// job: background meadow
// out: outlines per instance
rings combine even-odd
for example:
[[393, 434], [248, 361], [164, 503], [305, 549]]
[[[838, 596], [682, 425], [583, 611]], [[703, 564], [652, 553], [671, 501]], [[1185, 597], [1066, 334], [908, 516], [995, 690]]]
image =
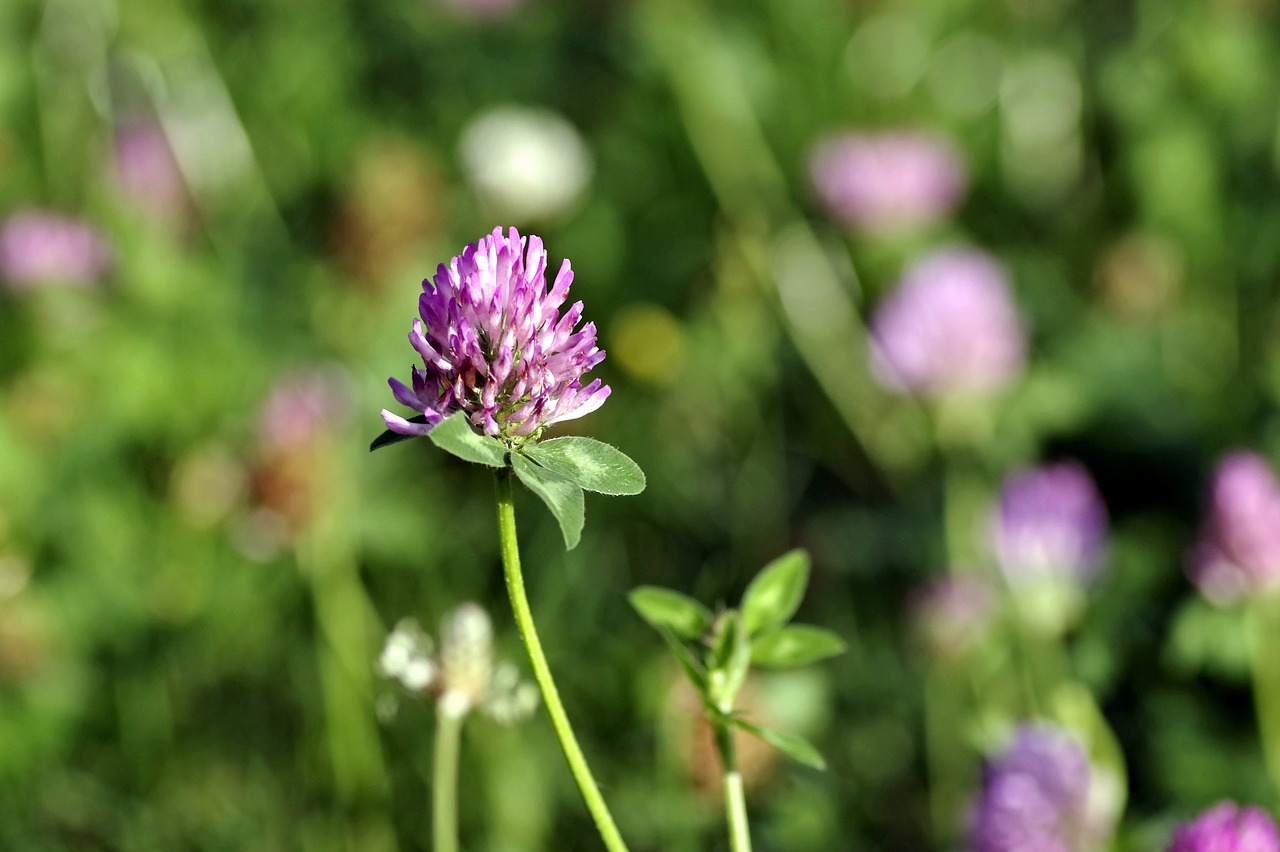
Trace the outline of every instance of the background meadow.
[[[584, 542], [567, 556], [551, 515], [525, 492], [516, 499], [530, 596], [564, 700], [624, 834], [636, 850], [726, 849], [710, 739], [660, 640], [630, 609], [625, 594], [640, 583], [671, 586], [710, 604], [734, 604], [759, 567], [794, 546], [812, 553], [814, 579], [798, 619], [840, 632], [850, 649], [830, 663], [753, 679], [746, 695], [758, 717], [813, 740], [830, 765], [820, 774], [760, 749], [742, 754], [757, 847], [768, 851], [960, 849], [964, 805], [978, 785], [978, 760], [1028, 708], [968, 677], [1003, 670], [1019, 644], [1003, 617], [976, 615], [942, 640], [915, 603], [928, 582], [954, 571], [983, 579], [1011, 606], [989, 539], [989, 514], [1009, 473], [1039, 463], [1075, 459], [1093, 476], [1110, 520], [1096, 579], [1078, 588], [1056, 649], [1123, 754], [1128, 791], [1115, 849], [1162, 849], [1174, 824], [1222, 798], [1276, 805], [1258, 734], [1243, 609], [1209, 603], [1187, 577], [1215, 465], [1234, 448], [1280, 460], [1279, 12], [1272, 0], [839, 2], [835, 0], [375, 0], [9, 0], [0, 16], [0, 850], [425, 850], [432, 713], [376, 677], [373, 664], [389, 627], [409, 614], [431, 629], [459, 602], [475, 599], [492, 612], [502, 653], [524, 665], [501, 582], [490, 477], [417, 441], [367, 453], [413, 353], [405, 341], [422, 278], [499, 223], [543, 236], [554, 265], [567, 256], [608, 358], [596, 371], [614, 390], [603, 409], [562, 429], [622, 447], [649, 475], [640, 497], [588, 500]], [[956, 245], [987, 252], [1007, 277], [1026, 356], [997, 386], [943, 400], [890, 388], [870, 352], [867, 325], [915, 262]], [[480, 851], [599, 848], [544, 715], [514, 729], [473, 721], [462, 746], [462, 846]], [[845, 132], [879, 146], [856, 189], [841, 163], [824, 179], [814, 154]], [[946, 152], [923, 166], [909, 156], [920, 138]]]

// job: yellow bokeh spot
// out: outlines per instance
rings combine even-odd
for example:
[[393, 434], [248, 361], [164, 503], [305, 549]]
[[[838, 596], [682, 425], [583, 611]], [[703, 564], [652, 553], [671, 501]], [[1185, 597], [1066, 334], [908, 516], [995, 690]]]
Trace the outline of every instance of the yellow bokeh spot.
[[610, 358], [633, 379], [656, 385], [667, 385], [677, 379], [684, 362], [686, 346], [685, 335], [680, 323], [671, 313], [661, 306], [649, 303], [639, 303], [624, 308], [615, 315], [606, 349]]

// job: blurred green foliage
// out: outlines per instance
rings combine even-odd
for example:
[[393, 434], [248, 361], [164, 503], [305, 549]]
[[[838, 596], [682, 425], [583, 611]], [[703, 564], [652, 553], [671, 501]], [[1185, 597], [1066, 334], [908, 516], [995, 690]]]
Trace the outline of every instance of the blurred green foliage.
[[[594, 157], [593, 179], [573, 210], [532, 223], [556, 262], [567, 256], [609, 359], [597, 370], [615, 390], [607, 405], [572, 429], [622, 447], [649, 475], [641, 497], [588, 500], [583, 545], [566, 555], [553, 519], [528, 494], [519, 507], [530, 595], [567, 706], [625, 835], [637, 850], [725, 849], [711, 744], [665, 648], [627, 606], [628, 590], [652, 582], [712, 603], [737, 600], [755, 568], [795, 545], [813, 553], [812, 589], [798, 617], [841, 634], [850, 652], [818, 667], [749, 680], [741, 694], [762, 720], [815, 741], [830, 766], [825, 774], [744, 750], [753, 826], [761, 850], [934, 849], [924, 752], [925, 657], [907, 633], [909, 591], [956, 559], [980, 554], [979, 522], [1007, 469], [1043, 458], [1075, 456], [1091, 468], [1113, 516], [1109, 564], [1066, 648], [1123, 746], [1131, 787], [1120, 847], [1154, 849], [1173, 821], [1225, 796], [1275, 804], [1259, 754], [1239, 617], [1198, 600], [1183, 573], [1209, 468], [1224, 449], [1248, 445], [1280, 460], [1280, 198], [1277, 194], [1280, 29], [1273, 0], [1029, 0], [855, 3], [838, 0], [534, 0], [501, 21], [467, 20], [427, 0], [11, 0], [0, 5], [0, 213], [44, 206], [94, 222], [116, 249], [115, 270], [100, 287], [0, 291], [0, 849], [23, 850], [370, 850], [426, 848], [430, 714], [373, 679], [372, 664], [387, 627], [409, 614], [430, 625], [464, 599], [489, 607], [508, 658], [520, 657], [501, 586], [491, 484], [485, 475], [416, 441], [368, 455], [388, 389], [413, 354], [404, 341], [421, 278], [495, 224], [459, 166], [458, 138], [471, 118], [497, 104], [550, 107], [578, 127]], [[861, 323], [907, 261], [928, 245], [979, 244], [1006, 262], [1034, 339], [1024, 380], [952, 442], [913, 402], [881, 392], [868, 373]], [[807, 181], [807, 155], [818, 134], [844, 127], [935, 127], [956, 139], [970, 168], [970, 192], [958, 215], [933, 230], [891, 240], [845, 234], [824, 217]], [[461, 799], [464, 848], [495, 850], [598, 848], [544, 718], [509, 731], [478, 720], [466, 730]], [[127, 200], [111, 176], [113, 128], [137, 114], [159, 119], [180, 165], [188, 197], [157, 218]], [[342, 372], [348, 396], [308, 441], [283, 449], [263, 446], [259, 412], [281, 378], [319, 367]], [[943, 486], [955, 465], [966, 471], [959, 494]]]

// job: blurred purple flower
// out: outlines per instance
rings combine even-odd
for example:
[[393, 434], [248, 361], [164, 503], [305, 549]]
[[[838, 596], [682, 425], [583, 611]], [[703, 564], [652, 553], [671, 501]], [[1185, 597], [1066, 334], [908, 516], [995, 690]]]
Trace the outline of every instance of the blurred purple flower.
[[1086, 756], [1080, 744], [1065, 732], [1047, 724], [1020, 726], [1005, 753], [984, 765], [981, 791], [971, 811], [968, 844], [971, 852], [1085, 852], [1098, 848], [1101, 832], [1089, 811], [1091, 772]]
[[880, 303], [870, 325], [871, 369], [878, 380], [888, 388], [933, 397], [956, 393], [989, 393], [1000, 389], [1021, 372], [1025, 358], [1026, 342], [1024, 328], [1013, 304], [1006, 275], [994, 259], [977, 249], [949, 248], [931, 252], [908, 267], [899, 286]]
[[810, 160], [811, 177], [816, 190], [831, 216], [852, 229], [868, 231], [908, 230], [929, 224], [950, 214], [961, 200], [966, 187], [965, 167], [955, 146], [943, 136], [926, 132], [890, 131], [878, 133], [843, 132], [823, 139], [815, 147]]
[[1199, 542], [1192, 554], [1189, 569], [1191, 579], [1208, 599], [1217, 604], [1230, 603], [1258, 590], [1274, 585], [1280, 578], [1280, 485], [1265, 459], [1256, 453], [1240, 451], [1226, 456], [1218, 466], [1211, 491], [1208, 515], [1202, 528]]
[[932, 653], [939, 658], [948, 658], [965, 653], [976, 645], [990, 626], [996, 603], [995, 591], [985, 582], [975, 575], [953, 575], [936, 578], [925, 585], [912, 596], [909, 606], [912, 623]]
[[576, 302], [562, 316], [559, 311], [574, 278], [568, 259], [564, 260], [549, 292], [546, 287], [547, 254], [538, 236], [521, 237], [513, 227], [504, 238], [501, 227], [489, 235], [472, 244], [446, 266], [441, 264], [431, 282], [424, 281], [419, 303], [420, 320], [415, 319], [408, 339], [423, 360], [425, 369], [413, 368], [411, 389], [393, 377], [388, 381], [397, 400], [421, 413], [425, 422], [413, 423], [384, 409], [382, 415], [389, 429], [401, 435], [425, 435], [446, 416], [458, 411], [467, 411], [471, 424], [514, 445], [537, 437], [549, 424], [581, 417], [599, 408], [611, 392], [598, 378], [584, 386], [580, 379], [606, 357], [596, 345], [596, 325], [588, 322], [575, 332], [582, 315], [583, 302]]
[[259, 423], [259, 444], [266, 453], [282, 452], [304, 447], [320, 436], [340, 429], [349, 419], [352, 397], [351, 384], [345, 373], [335, 369], [318, 369], [286, 376], [278, 380], [271, 389], [261, 411]]
[[1255, 807], [1238, 808], [1233, 802], [1222, 802], [1179, 829], [1172, 840], [1167, 852], [1280, 852], [1280, 841], [1274, 821], [1265, 811]]
[[69, 283], [85, 286], [101, 280], [108, 272], [113, 260], [112, 250], [97, 230], [79, 220], [46, 210], [29, 209], [12, 214], [0, 227], [0, 275], [15, 289], [29, 289], [50, 283]]
[[122, 121], [116, 128], [114, 142], [114, 168], [116, 180], [122, 195], [154, 219], [166, 223], [183, 214], [187, 203], [187, 185], [162, 126], [150, 118], [137, 117]]
[[1017, 472], [1005, 479], [998, 505], [991, 517], [991, 536], [997, 560], [1006, 578], [1016, 584], [1047, 580], [1089, 581], [1095, 577], [1101, 565], [1108, 524], [1107, 511], [1091, 476], [1083, 466], [1073, 461], [1063, 461]]

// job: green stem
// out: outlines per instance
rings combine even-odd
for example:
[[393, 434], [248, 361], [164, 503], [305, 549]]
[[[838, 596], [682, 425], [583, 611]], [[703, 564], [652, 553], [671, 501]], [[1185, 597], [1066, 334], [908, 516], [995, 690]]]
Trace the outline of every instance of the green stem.
[[1249, 645], [1256, 712], [1265, 764], [1275, 794], [1280, 795], [1280, 659], [1275, 652], [1276, 638], [1280, 633], [1280, 599], [1272, 596], [1260, 596], [1249, 603], [1247, 624], [1249, 632]]
[[730, 837], [730, 845], [732, 852], [751, 852], [751, 847], [743, 779], [736, 766], [736, 756], [733, 740], [733, 732], [727, 724], [716, 725], [716, 738], [724, 774], [724, 790], [726, 813]]
[[626, 847], [580, 748], [560, 699], [536, 630], [524, 586], [520, 562], [515, 521], [510, 468], [504, 468], [497, 473], [497, 505], [501, 550], [506, 584], [517, 625], [531, 662], [535, 676], [557, 737], [575, 780], [607, 849], [611, 852], [626, 852]]
[[432, 799], [433, 813], [433, 852], [458, 852], [457, 799], [458, 772], [461, 732], [464, 717], [438, 708], [434, 758]]

